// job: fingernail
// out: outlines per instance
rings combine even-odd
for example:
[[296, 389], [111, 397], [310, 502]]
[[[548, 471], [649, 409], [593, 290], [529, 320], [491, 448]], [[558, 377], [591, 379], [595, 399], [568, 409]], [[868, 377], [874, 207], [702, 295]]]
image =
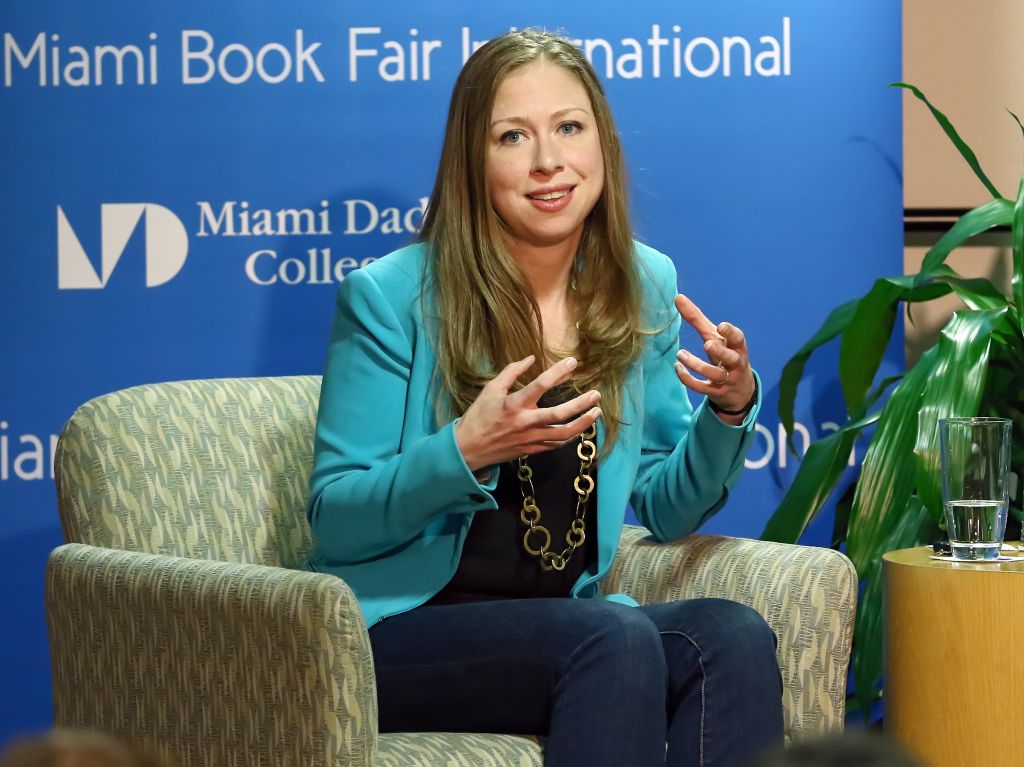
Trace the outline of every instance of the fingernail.
[[685, 368], [684, 367], [680, 362], [676, 362], [675, 364], [674, 362], [674, 368], [675, 368], [677, 372], [681, 372]]
[[571, 370], [577, 366], [577, 361], [574, 357], [569, 357], [565, 359], [564, 363], [567, 368]]
[[600, 409], [595, 407], [591, 410], [592, 415], [596, 418], [600, 418], [602, 414]]
[[704, 347], [705, 349], [709, 349], [713, 346], [714, 342], [714, 340], [710, 339], [704, 343]]

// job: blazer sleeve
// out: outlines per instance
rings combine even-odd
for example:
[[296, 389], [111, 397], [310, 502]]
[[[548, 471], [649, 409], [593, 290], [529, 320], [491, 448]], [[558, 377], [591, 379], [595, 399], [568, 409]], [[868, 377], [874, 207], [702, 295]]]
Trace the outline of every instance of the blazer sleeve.
[[676, 289], [676, 272], [671, 260], [655, 252], [649, 263], [653, 287], [645, 298], [657, 307], [651, 314], [660, 331], [648, 340], [642, 360], [643, 414], [640, 462], [630, 501], [638, 518], [657, 539], [664, 541], [679, 539], [694, 531], [723, 506], [743, 467], [743, 460], [752, 440], [757, 415], [760, 408], [762, 387], [758, 377], [758, 400], [741, 426], [726, 424], [707, 407], [705, 399], [694, 411], [684, 387], [674, 370], [682, 320], [673, 305]]
[[471, 512], [493, 504], [494, 477], [490, 484], [480, 484], [466, 464], [454, 438], [454, 421], [436, 432], [402, 444], [407, 398], [430, 395], [410, 393], [413, 346], [410, 337], [411, 323], [402, 323], [370, 272], [357, 269], [348, 275], [338, 291], [337, 308], [323, 379], [317, 423], [308, 518], [320, 552], [336, 562], [353, 563], [377, 557], [415, 538], [436, 518], [454, 512]]

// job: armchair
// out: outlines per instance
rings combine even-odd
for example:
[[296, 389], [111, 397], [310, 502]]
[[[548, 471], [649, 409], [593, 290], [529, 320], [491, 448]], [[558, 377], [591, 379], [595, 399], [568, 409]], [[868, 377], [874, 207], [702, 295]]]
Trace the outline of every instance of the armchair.
[[[208, 380], [139, 386], [96, 398], [76, 410], [60, 438], [55, 461], [60, 516], [66, 543], [51, 554], [47, 569], [46, 601], [52, 657], [55, 725], [94, 728], [151, 747], [180, 765], [297, 765], [398, 767], [448, 765], [509, 767], [542, 764], [542, 742], [513, 735], [440, 733], [378, 734], [373, 663], [365, 624], [351, 589], [336, 577], [298, 570], [312, 547], [305, 512], [320, 377], [299, 377]], [[763, 613], [778, 634], [787, 738], [798, 739], [842, 728], [856, 589], [856, 573], [845, 556], [830, 550], [700, 535], [672, 544], [654, 544], [641, 528], [627, 528], [605, 589], [628, 593], [642, 603], [701, 595], [725, 597], [749, 604]]]

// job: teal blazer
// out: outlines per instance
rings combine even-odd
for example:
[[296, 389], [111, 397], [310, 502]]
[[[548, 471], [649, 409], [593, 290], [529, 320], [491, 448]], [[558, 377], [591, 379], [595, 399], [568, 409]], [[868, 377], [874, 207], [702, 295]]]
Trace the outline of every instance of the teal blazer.
[[[494, 513], [499, 466], [481, 483], [467, 467], [454, 439], [454, 422], [437, 424], [434, 409], [436, 391], [434, 335], [424, 321], [421, 297], [427, 245], [415, 243], [350, 273], [338, 290], [336, 317], [328, 352], [319, 407], [308, 516], [316, 544], [309, 568], [341, 577], [352, 587], [369, 626], [388, 616], [415, 608], [440, 591], [455, 571], [473, 515]], [[599, 580], [609, 571], [616, 550], [628, 502], [639, 519], [658, 540], [678, 540], [697, 528], [723, 505], [742, 467], [761, 399], [742, 426], [727, 425], [702, 404], [694, 411], [674, 369], [681, 320], [672, 303], [677, 290], [674, 265], [662, 254], [637, 242], [636, 253], [643, 286], [646, 326], [663, 330], [647, 338], [642, 356], [629, 370], [623, 400], [623, 425], [611, 452], [597, 466], [598, 555], [595, 569], [584, 573], [571, 591], [574, 597], [597, 597]], [[603, 441], [604, 431], [599, 423], [598, 440]]]

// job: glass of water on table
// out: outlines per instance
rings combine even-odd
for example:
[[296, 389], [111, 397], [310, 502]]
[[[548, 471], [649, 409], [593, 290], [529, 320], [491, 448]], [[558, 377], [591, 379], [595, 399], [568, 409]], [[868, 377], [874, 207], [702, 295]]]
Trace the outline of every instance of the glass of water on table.
[[999, 557], [1007, 520], [1011, 437], [1011, 421], [1006, 418], [945, 418], [939, 421], [943, 497], [945, 516], [953, 557], [960, 560], [992, 560]]

